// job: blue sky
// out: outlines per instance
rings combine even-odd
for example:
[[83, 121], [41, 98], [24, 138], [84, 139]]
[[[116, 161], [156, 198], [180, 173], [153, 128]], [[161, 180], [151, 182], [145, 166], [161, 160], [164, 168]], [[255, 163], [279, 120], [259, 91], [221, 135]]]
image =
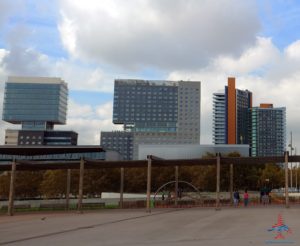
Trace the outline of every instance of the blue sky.
[[[37, 0], [0, 1], [0, 78], [4, 81], [8, 75], [55, 76], [63, 79], [69, 84], [69, 107], [67, 128], [71, 128], [79, 132], [81, 144], [98, 144], [100, 131], [105, 130], [117, 129], [111, 122], [113, 91], [113, 82], [115, 78], [130, 78], [151, 79], [198, 80], [202, 81], [201, 143], [211, 143], [211, 125], [212, 93], [225, 87], [227, 76], [236, 76], [238, 88], [252, 90], [256, 104], [263, 102], [273, 102], [275, 106], [287, 106], [287, 133], [293, 130], [295, 139], [300, 138], [299, 120], [296, 116], [299, 104], [299, 100], [295, 92], [298, 88], [300, 61], [300, 2], [287, 0], [221, 0], [217, 1], [205, 0], [147, 0], [143, 1], [135, 0], [124, 1], [118, 0], [105, 1]], [[0, 142], [3, 137], [3, 129], [11, 126], [1, 121]], [[279, 95], [283, 92], [291, 96], [282, 100]]]
[[299, 30], [300, 26], [300, 1], [280, 0], [271, 1], [269, 0], [257, 0], [258, 7], [259, 11], [259, 15], [262, 25], [262, 29], [259, 35], [264, 36], [271, 37], [278, 48], [283, 49], [292, 42], [300, 38], [300, 33], [296, 30]]

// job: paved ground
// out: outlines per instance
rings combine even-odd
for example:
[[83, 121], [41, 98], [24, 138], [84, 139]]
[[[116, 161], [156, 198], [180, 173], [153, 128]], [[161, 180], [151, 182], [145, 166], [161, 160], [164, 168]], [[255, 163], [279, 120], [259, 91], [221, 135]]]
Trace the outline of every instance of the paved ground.
[[[207, 246], [216, 245], [232, 246], [239, 245], [267, 245], [273, 243], [277, 245], [284, 245], [289, 244], [300, 245], [300, 207], [287, 209], [280, 207], [263, 207], [259, 208], [225, 208], [217, 212], [213, 208], [172, 209], [156, 210], [149, 215], [143, 210], [105, 210], [81, 214], [71, 213], [62, 213], [17, 215], [13, 217], [0, 216], [0, 245], [65, 245], [105, 245], [110, 246], [153, 245], [157, 246], [162, 245], [203, 245]], [[292, 234], [283, 234], [287, 238], [279, 240], [275, 240], [276, 233], [267, 231], [277, 222], [277, 218], [280, 213], [282, 214], [285, 224], [291, 228]]]

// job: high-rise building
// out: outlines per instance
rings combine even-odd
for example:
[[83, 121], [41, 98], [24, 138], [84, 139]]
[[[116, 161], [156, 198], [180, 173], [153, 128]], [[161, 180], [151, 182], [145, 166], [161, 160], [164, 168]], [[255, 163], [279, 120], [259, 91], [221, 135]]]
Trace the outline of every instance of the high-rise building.
[[200, 143], [200, 82], [188, 81], [160, 81], [138, 80], [121, 80], [115, 80], [113, 114], [113, 123], [123, 125], [124, 131], [114, 132], [101, 132], [101, 146], [119, 151], [123, 155], [124, 159], [137, 159], [138, 151], [138, 145], [142, 143], [153, 144]]
[[260, 107], [254, 107], [249, 109], [250, 123], [250, 144], [251, 156], [282, 156], [285, 149], [286, 141], [286, 108], [284, 107], [274, 108], [272, 104], [260, 104]]
[[66, 122], [68, 91], [67, 84], [59, 78], [39, 77], [19, 77], [11, 76], [6, 80], [5, 87], [2, 119], [7, 122], [21, 125], [22, 130], [6, 130], [5, 144], [14, 145], [71, 145], [77, 145], [77, 133], [70, 131], [54, 131], [54, 124], [65, 124]]
[[65, 124], [66, 120], [67, 104], [68, 91], [67, 84], [62, 80], [58, 78], [34, 77], [8, 77], [5, 87], [3, 109], [3, 120], [15, 124], [21, 124], [23, 129], [39, 129], [44, 130], [53, 129], [53, 124]]
[[228, 78], [228, 84], [225, 88], [224, 93], [213, 93], [213, 140], [214, 144], [249, 144], [248, 135], [249, 128], [248, 125], [248, 109], [252, 107], [252, 93], [247, 90], [242, 90], [236, 89], [235, 84], [235, 78]]

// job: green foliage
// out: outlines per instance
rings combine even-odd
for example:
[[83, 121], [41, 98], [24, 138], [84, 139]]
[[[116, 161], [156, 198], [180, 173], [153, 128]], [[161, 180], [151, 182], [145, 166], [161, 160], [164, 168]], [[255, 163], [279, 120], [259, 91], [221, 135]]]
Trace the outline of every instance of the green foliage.
[[58, 197], [63, 197], [66, 191], [66, 181], [67, 175], [66, 170], [49, 170], [44, 173], [43, 180], [40, 185], [40, 190], [41, 194], [47, 198]]
[[[27, 172], [16, 171], [16, 198], [45, 197], [64, 197], [66, 192], [67, 170], [50, 170], [46, 171], [35, 171]], [[284, 170], [279, 166], [275, 164], [257, 165], [248, 165], [240, 164], [234, 166], [234, 187], [240, 189], [259, 190], [262, 186], [267, 185], [271, 188], [278, 188], [284, 186]], [[120, 168], [116, 169], [106, 169], [84, 170], [84, 194], [88, 196], [97, 196], [104, 192], [119, 192], [120, 188]], [[216, 165], [209, 165], [207, 166], [191, 166], [179, 167], [179, 179], [191, 183], [200, 190], [205, 191], [216, 191]], [[124, 192], [131, 192], [142, 193], [146, 192], [147, 180], [147, 168], [125, 168]], [[167, 182], [175, 180], [175, 167], [154, 167], [152, 170], [152, 191], [156, 191], [160, 187]], [[7, 199], [9, 191], [10, 177], [10, 172], [3, 172], [0, 176], [0, 198]], [[229, 165], [225, 165], [221, 163], [221, 191], [229, 191]], [[78, 195], [79, 170], [71, 170], [71, 194]], [[227, 155], [233, 157], [238, 157], [241, 155], [235, 151]], [[216, 154], [207, 153], [203, 158], [214, 158]]]
[[277, 165], [275, 164], [266, 164], [265, 168], [263, 169], [261, 174], [260, 179], [261, 184], [265, 184], [265, 185], [270, 187], [271, 188], [277, 188], [284, 187], [285, 181], [284, 176], [285, 178], [285, 175], [284, 170]]
[[0, 176], [0, 198], [3, 199], [8, 199], [9, 190], [10, 180], [10, 172], [3, 172]]
[[18, 172], [17, 170], [16, 175], [16, 180], [15, 185], [16, 183], [15, 190], [15, 196], [18, 198], [39, 197], [41, 194], [39, 190], [40, 185], [43, 179], [43, 177], [44, 171], [26, 171]]

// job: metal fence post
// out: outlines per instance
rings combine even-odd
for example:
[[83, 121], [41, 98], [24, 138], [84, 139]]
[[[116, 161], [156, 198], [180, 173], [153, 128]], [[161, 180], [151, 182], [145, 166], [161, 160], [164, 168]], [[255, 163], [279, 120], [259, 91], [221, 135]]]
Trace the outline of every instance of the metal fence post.
[[16, 168], [16, 162], [14, 158], [13, 161], [11, 165], [11, 170], [10, 187], [9, 193], [8, 210], [8, 214], [9, 216], [13, 216], [14, 212], [14, 198], [15, 190]]
[[178, 204], [178, 178], [179, 174], [178, 172], [179, 170], [178, 166], [175, 166], [175, 206], [179, 205]]
[[229, 186], [230, 190], [230, 204], [233, 205], [233, 165], [231, 162], [230, 167], [230, 188]]
[[124, 185], [124, 169], [122, 166], [120, 176], [120, 202], [119, 207], [122, 208], [123, 208], [123, 201]]
[[83, 193], [83, 189], [84, 173], [84, 160], [82, 157], [80, 160], [80, 166], [79, 183], [79, 193], [78, 202], [78, 206], [77, 208], [78, 212], [82, 212], [82, 207]]
[[288, 151], [285, 151], [285, 202], [286, 208], [289, 208], [289, 199], [288, 184]]
[[147, 200], [146, 202], [147, 212], [151, 212], [151, 203], [150, 205], [151, 201], [151, 177], [152, 161], [151, 156], [147, 156], [147, 162], [148, 160], [147, 165]]
[[220, 210], [220, 153], [217, 153], [217, 157], [216, 174], [216, 210]]
[[66, 194], [66, 210], [69, 210], [70, 199], [69, 198], [70, 193], [71, 177], [71, 169], [67, 169], [67, 179]]

